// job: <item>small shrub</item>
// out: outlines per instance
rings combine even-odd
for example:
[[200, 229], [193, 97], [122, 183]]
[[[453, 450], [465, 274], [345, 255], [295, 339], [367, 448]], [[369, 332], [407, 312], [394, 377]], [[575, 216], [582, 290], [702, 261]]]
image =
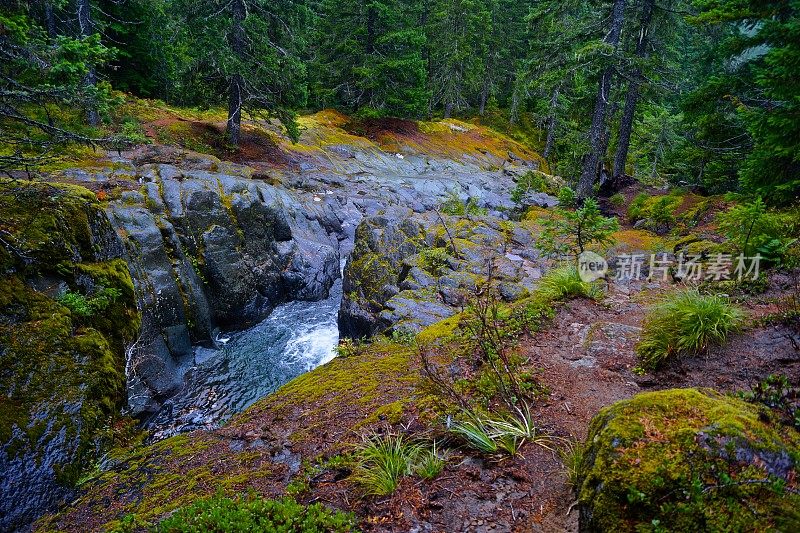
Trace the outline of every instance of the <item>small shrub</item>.
[[550, 271], [542, 277], [539, 283], [538, 292], [547, 298], [553, 300], [582, 297], [586, 298], [595, 299], [599, 298], [603, 294], [598, 285], [585, 282], [581, 279], [576, 267], [572, 266], [564, 266]]
[[367, 494], [381, 496], [392, 494], [396, 489], [402, 477], [410, 474], [417, 458], [422, 450], [421, 445], [407, 443], [402, 435], [389, 434], [384, 436], [375, 435], [370, 437], [365, 437], [361, 445], [356, 449], [355, 456], [358, 463], [354, 478], [365, 490]]
[[640, 364], [640, 370], [649, 371], [657, 368], [668, 359], [704, 353], [711, 345], [723, 342], [729, 333], [737, 329], [743, 319], [743, 312], [722, 296], [714, 295], [703, 295], [695, 290], [688, 290], [670, 296], [650, 309], [644, 321], [641, 340], [636, 349]]
[[103, 312], [121, 296], [121, 290], [114, 288], [102, 288], [89, 297], [77, 292], [68, 291], [57, 299], [60, 304], [66, 307], [75, 315], [82, 318], [90, 318], [99, 312]]
[[797, 241], [791, 237], [797, 223], [791, 215], [768, 210], [760, 197], [753, 202], [736, 205], [716, 217], [720, 230], [736, 248], [737, 252], [749, 257], [754, 256], [758, 253], [769, 263], [780, 266], [789, 249]]
[[199, 500], [192, 504], [179, 510], [159, 523], [153, 530], [160, 533], [223, 531], [233, 533], [259, 531], [284, 531], [323, 532], [349, 532], [355, 530], [356, 521], [353, 515], [331, 510], [318, 503], [304, 506], [289, 498], [274, 500], [255, 498], [245, 498], [233, 499], [219, 496]]
[[626, 200], [624, 196], [620, 193], [616, 193], [609, 198], [609, 201], [613, 207], [619, 208], [622, 207], [625, 203]]
[[744, 399], [753, 403], [760, 403], [776, 411], [784, 422], [800, 430], [800, 387], [793, 386], [785, 375], [771, 375], [762, 381], [753, 386], [752, 391], [741, 394]]
[[676, 206], [676, 202], [674, 198], [670, 196], [661, 196], [653, 202], [649, 210], [649, 217], [652, 227], [663, 229], [667, 229], [675, 223], [675, 218], [674, 211]]
[[443, 248], [431, 248], [422, 250], [419, 257], [420, 268], [435, 277], [439, 277], [444, 274], [448, 267], [448, 256], [447, 251]]
[[545, 177], [543, 173], [536, 171], [529, 171], [518, 179], [517, 183], [511, 194], [511, 199], [515, 204], [520, 204], [529, 191], [540, 192], [551, 194], [556, 194], [557, 192]]
[[135, 118], [129, 117], [124, 119], [122, 123], [121, 134], [123, 138], [129, 142], [136, 144], [149, 144], [150, 140], [146, 135], [142, 125]]
[[357, 354], [359, 349], [359, 344], [352, 339], [348, 338], [341, 338], [336, 348], [337, 356], [344, 358], [352, 356]]
[[470, 197], [466, 202], [462, 201], [459, 196], [455, 191], [450, 191], [445, 200], [440, 207], [440, 211], [445, 214], [453, 216], [484, 216], [488, 214], [488, 209], [479, 207], [475, 199]]
[[559, 201], [559, 205], [564, 208], [568, 208], [573, 207], [577, 204], [577, 195], [573, 189], [569, 187], [565, 186], [560, 188], [558, 192], [557, 197]]
[[68, 308], [74, 315], [85, 318], [92, 316], [93, 310], [89, 303], [87, 297], [80, 293], [68, 291], [56, 300], [62, 305]]
[[405, 346], [411, 347], [416, 344], [416, 335], [413, 330], [407, 329], [393, 329], [390, 338], [392, 342]]
[[554, 257], [576, 257], [590, 247], [607, 246], [614, 242], [612, 234], [619, 229], [619, 224], [616, 218], [603, 216], [596, 201], [590, 198], [584, 201], [583, 206], [573, 211], [559, 208], [554, 209], [554, 215], [543, 221], [543, 229], [535, 245], [545, 254]]
[[635, 222], [646, 217], [645, 209], [647, 201], [650, 197], [647, 193], [638, 193], [633, 199], [628, 209], [628, 218], [631, 222]]

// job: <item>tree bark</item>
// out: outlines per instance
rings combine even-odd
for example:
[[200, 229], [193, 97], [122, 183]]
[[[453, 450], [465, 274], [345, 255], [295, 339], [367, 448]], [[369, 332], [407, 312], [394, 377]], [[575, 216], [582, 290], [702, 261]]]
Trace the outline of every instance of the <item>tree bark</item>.
[[[230, 144], [238, 147], [241, 139], [241, 119], [244, 100], [244, 79], [240, 71], [231, 75], [229, 82], [229, 103], [227, 125], [227, 132]], [[233, 0], [231, 4], [232, 14], [232, 23], [229, 43], [234, 56], [239, 59], [243, 59], [245, 48], [245, 36], [243, 24], [247, 14], [245, 0]]]
[[57, 36], [56, 22], [52, 2], [46, 0], [43, 3], [43, 10], [44, 24], [47, 31], [49, 37], [54, 38]]
[[479, 115], [482, 116], [484, 115], [488, 98], [490, 82], [489, 78], [488, 67], [486, 74], [485, 72], [484, 79], [480, 98], [479, 109]]
[[[598, 176], [600, 163], [604, 154], [601, 153], [603, 133], [605, 129], [606, 117], [612, 86], [614, 74], [614, 66], [610, 64], [604, 68], [600, 76], [598, 92], [589, 133], [589, 151], [584, 157], [582, 173], [579, 179], [577, 190], [577, 196], [579, 200], [583, 200], [593, 195], [593, 188]], [[614, 48], [618, 46], [624, 20], [624, 11], [626, 0], [614, 0], [610, 29], [604, 41]]]
[[[636, 109], [638, 102], [642, 77], [642, 68], [637, 65], [631, 75], [626, 96], [625, 104], [621, 121], [612, 174], [615, 180], [625, 174], [625, 170]], [[641, 17], [641, 27], [635, 53], [638, 59], [643, 59], [647, 57], [648, 52], [650, 28], [654, 10], [655, 0], [644, 0], [643, 9]]]
[[560, 87], [557, 87], [553, 90], [550, 102], [549, 113], [547, 120], [547, 134], [545, 147], [542, 155], [545, 160], [549, 162], [549, 158], [554, 147], [555, 139], [555, 133], [557, 122], [557, 115], [556, 117], [558, 103], [559, 91]]
[[[89, 0], [77, 0], [77, 17], [79, 25], [80, 37], [85, 38], [91, 36], [94, 32], [94, 28], [91, 13], [91, 5]], [[93, 97], [88, 99], [86, 109], [86, 121], [91, 126], [97, 126], [100, 121], [96, 103]], [[96, 68], [91, 64], [84, 78], [84, 85], [89, 91], [92, 96], [97, 82]]]

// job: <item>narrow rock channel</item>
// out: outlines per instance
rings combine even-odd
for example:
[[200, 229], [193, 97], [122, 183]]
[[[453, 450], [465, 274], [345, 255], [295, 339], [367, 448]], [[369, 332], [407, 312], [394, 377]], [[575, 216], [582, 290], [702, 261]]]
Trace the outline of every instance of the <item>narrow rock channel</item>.
[[231, 416], [242, 411], [293, 378], [331, 360], [335, 356], [339, 335], [337, 324], [337, 314], [342, 296], [342, 280], [338, 279], [332, 287], [328, 298], [317, 302], [294, 301], [278, 307], [264, 320], [251, 328], [230, 334], [220, 333], [217, 337], [218, 349], [197, 346], [194, 350], [194, 364], [185, 371], [183, 388], [165, 403], [145, 424], [152, 432], [152, 439], [157, 440], [181, 432], [217, 427]]

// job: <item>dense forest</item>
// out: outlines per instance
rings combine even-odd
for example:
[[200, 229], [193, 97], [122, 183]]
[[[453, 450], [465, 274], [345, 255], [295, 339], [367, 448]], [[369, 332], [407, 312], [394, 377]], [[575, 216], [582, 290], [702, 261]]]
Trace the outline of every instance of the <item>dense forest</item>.
[[242, 119], [277, 117], [291, 136], [298, 136], [295, 113], [330, 107], [367, 117], [423, 118], [478, 115], [508, 125], [523, 123], [537, 132], [534, 141], [555, 174], [568, 177], [582, 199], [591, 195], [600, 181], [624, 179], [627, 174], [643, 181], [697, 186], [710, 193], [744, 190], [776, 204], [790, 203], [800, 194], [800, 4], [796, 0], [4, 0], [0, 14], [2, 169], [34, 168], [59, 142], [126, 143], [126, 137], [91, 129], [56, 111], [57, 105], [82, 110], [84, 125], [101, 126], [118, 99], [115, 89], [181, 106], [228, 107], [227, 134], [232, 145], [238, 145]]

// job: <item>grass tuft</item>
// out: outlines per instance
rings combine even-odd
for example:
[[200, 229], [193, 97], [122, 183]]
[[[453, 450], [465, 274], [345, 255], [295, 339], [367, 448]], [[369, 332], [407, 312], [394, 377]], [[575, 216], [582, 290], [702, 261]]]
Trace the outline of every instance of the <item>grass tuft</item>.
[[572, 266], [563, 266], [550, 271], [542, 277], [539, 284], [538, 291], [546, 297], [553, 300], [564, 299], [575, 297], [583, 297], [593, 299], [597, 299], [602, 296], [602, 292], [597, 284], [584, 282], [580, 277], [576, 267]]
[[420, 453], [414, 466], [414, 473], [421, 478], [430, 480], [436, 478], [440, 474], [447, 462], [448, 457], [446, 453], [438, 451], [436, 442], [434, 440], [432, 448], [424, 450]]
[[469, 446], [483, 453], [491, 454], [504, 453], [510, 456], [516, 456], [525, 442], [533, 442], [550, 450], [550, 438], [542, 433], [536, 426], [528, 407], [525, 405], [513, 414], [505, 417], [496, 417], [496, 415], [482, 415], [467, 413], [467, 420], [452, 424], [451, 431], [460, 437]]
[[422, 446], [406, 442], [402, 435], [389, 434], [384, 436], [376, 435], [365, 437], [355, 454], [358, 461], [354, 479], [362, 486], [368, 495], [385, 496], [391, 494], [395, 491], [402, 477], [410, 474], [417, 459], [421, 454], [423, 450]]
[[724, 342], [728, 335], [740, 326], [744, 317], [743, 312], [724, 297], [717, 295], [703, 295], [694, 289], [671, 295], [650, 309], [644, 321], [641, 340], [636, 349], [642, 371], [651, 371], [656, 369], [668, 360], [706, 352], [710, 346]]

